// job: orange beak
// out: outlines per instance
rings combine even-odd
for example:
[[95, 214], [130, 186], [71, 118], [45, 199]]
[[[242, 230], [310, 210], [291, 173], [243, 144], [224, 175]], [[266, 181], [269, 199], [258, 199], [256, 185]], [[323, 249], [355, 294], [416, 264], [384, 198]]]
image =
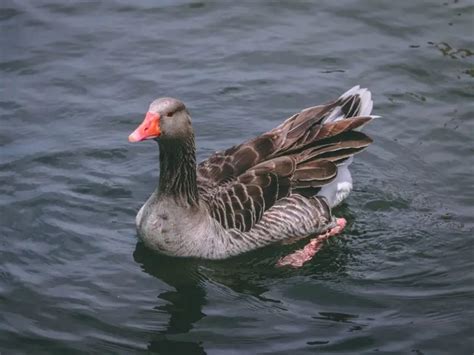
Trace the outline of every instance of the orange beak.
[[129, 142], [137, 142], [142, 141], [148, 139], [158, 138], [161, 134], [160, 127], [160, 114], [156, 113], [147, 112], [146, 116], [144, 120], [133, 133], [130, 134], [128, 138]]

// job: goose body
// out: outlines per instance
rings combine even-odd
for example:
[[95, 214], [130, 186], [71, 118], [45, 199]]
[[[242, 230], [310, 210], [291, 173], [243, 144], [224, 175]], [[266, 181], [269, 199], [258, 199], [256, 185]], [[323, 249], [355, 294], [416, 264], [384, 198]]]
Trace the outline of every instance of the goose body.
[[333, 101], [323, 105], [307, 108], [292, 116], [272, 130], [246, 142], [216, 153], [196, 166], [194, 136], [189, 112], [181, 101], [170, 98], [163, 98], [153, 101], [143, 123], [128, 137], [131, 142], [152, 139], [158, 141], [160, 156], [160, 176], [158, 186], [139, 211], [136, 220], [138, 235], [147, 247], [168, 255], [214, 259], [224, 259], [278, 242], [291, 241], [323, 233], [338, 225], [330, 210], [345, 199], [352, 189], [352, 179], [349, 168], [355, 154], [366, 148], [372, 141], [368, 136], [357, 130], [372, 119], [371, 112], [373, 103], [369, 91], [356, 86]]

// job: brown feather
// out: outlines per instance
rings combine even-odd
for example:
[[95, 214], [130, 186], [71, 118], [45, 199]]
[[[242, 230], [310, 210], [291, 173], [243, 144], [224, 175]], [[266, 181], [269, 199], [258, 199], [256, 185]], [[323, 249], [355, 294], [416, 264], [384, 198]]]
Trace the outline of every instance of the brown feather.
[[[373, 141], [363, 133], [354, 130], [369, 122], [373, 117], [354, 117], [361, 109], [360, 97], [353, 95], [319, 106], [308, 108], [292, 116], [274, 129], [256, 138], [214, 154], [207, 160], [198, 165], [197, 170], [201, 196], [208, 205], [211, 215], [227, 228], [235, 228], [241, 231], [248, 231], [261, 219], [265, 212], [281, 200], [295, 193], [307, 196], [314, 196], [322, 186], [331, 182], [337, 175], [337, 165], [367, 147]], [[335, 108], [348, 118], [332, 122], [324, 123]]]
[[324, 138], [331, 137], [350, 130], [353, 130], [367, 123], [372, 120], [372, 117], [358, 117], [350, 118], [330, 123], [323, 125], [321, 129], [315, 138], [319, 140]]

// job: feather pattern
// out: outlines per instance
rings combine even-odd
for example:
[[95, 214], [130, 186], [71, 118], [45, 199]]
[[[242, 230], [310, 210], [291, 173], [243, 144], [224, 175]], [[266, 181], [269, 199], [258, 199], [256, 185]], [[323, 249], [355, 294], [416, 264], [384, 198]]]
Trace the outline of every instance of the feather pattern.
[[[372, 141], [368, 136], [358, 130], [376, 116], [371, 116], [372, 102], [370, 92], [357, 86], [348, 91], [336, 100], [323, 105], [311, 107], [293, 115], [274, 129], [246, 142], [216, 153], [196, 166], [192, 133], [177, 143], [175, 139], [160, 139], [160, 158], [161, 164], [160, 187], [144, 206], [137, 217], [137, 225], [145, 243], [163, 252], [174, 255], [222, 258], [237, 254], [279, 241], [295, 238], [301, 238], [322, 232], [334, 226], [334, 220], [331, 215], [332, 196], [327, 196], [330, 187], [335, 186], [335, 195], [339, 191], [335, 183], [340, 184], [340, 176], [344, 176], [353, 156], [367, 147]], [[170, 206], [182, 217], [167, 217], [175, 222], [174, 230], [170, 231], [165, 227], [172, 224], [157, 220], [156, 216], [170, 210]], [[190, 225], [195, 227], [190, 233]]]
[[[331, 182], [337, 176], [337, 165], [367, 147], [372, 141], [367, 135], [354, 130], [369, 122], [373, 116], [344, 116], [358, 114], [361, 108], [361, 99], [356, 95], [343, 96], [334, 102], [306, 109], [292, 116], [276, 128], [256, 138], [221, 152], [216, 153], [198, 166], [198, 185], [203, 186], [201, 193], [208, 205], [211, 214], [225, 228], [235, 228], [241, 231], [248, 231], [260, 221], [264, 212], [270, 208], [280, 199], [298, 193], [308, 196], [317, 194], [319, 188]], [[334, 120], [334, 112], [340, 112], [345, 119]]]

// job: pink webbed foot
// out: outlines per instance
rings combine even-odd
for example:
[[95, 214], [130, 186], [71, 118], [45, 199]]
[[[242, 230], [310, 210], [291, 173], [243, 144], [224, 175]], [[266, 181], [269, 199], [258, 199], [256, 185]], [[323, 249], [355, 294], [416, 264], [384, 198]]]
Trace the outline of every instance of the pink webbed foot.
[[334, 236], [342, 232], [347, 222], [344, 218], [337, 218], [336, 221], [337, 225], [331, 229], [320, 235], [310, 240], [310, 241], [305, 247], [294, 252], [286, 256], [279, 259], [276, 265], [277, 267], [288, 266], [296, 268], [302, 267], [304, 263], [312, 259], [315, 254], [322, 248], [324, 242], [332, 236]]

